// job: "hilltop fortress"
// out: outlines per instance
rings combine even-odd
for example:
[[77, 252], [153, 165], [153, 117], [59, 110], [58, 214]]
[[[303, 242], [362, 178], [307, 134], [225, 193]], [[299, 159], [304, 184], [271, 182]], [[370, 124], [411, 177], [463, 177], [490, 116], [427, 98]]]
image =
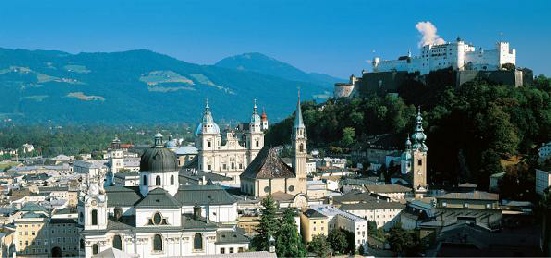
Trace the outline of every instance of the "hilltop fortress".
[[510, 47], [509, 43], [501, 41], [497, 42], [494, 49], [486, 50], [467, 43], [458, 37], [455, 42], [448, 42], [440, 44], [428, 44], [420, 47], [420, 55], [412, 56], [411, 51], [395, 60], [382, 60], [378, 57], [374, 57], [372, 61], [372, 72], [362, 71], [362, 77], [351, 76], [349, 83], [335, 83], [334, 94], [335, 98], [349, 97], [362, 94], [366, 91], [374, 91], [378, 90], [395, 91], [409, 79], [415, 80], [427, 85], [429, 75], [445, 71], [447, 81], [452, 85], [458, 87], [469, 81], [476, 79], [483, 79], [492, 83], [519, 86], [531, 83], [533, 75], [529, 69], [519, 69], [515, 67], [516, 57], [516, 51]]

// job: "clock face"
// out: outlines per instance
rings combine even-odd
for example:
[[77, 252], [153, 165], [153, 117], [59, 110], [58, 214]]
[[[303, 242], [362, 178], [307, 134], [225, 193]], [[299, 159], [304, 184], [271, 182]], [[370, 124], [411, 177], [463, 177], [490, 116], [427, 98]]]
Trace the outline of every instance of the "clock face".
[[96, 184], [92, 184], [91, 186], [90, 184], [89, 190], [89, 194], [92, 195], [97, 195], [99, 192], [99, 188]]
[[97, 201], [96, 200], [92, 200], [91, 203], [92, 206], [96, 206], [97, 205]]

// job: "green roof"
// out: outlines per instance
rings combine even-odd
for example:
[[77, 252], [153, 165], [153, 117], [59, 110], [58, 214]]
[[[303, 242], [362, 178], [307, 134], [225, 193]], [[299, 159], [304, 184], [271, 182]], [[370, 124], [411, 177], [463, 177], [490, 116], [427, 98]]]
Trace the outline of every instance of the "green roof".
[[147, 196], [140, 201], [135, 205], [135, 208], [154, 208], [175, 209], [180, 209], [182, 206], [178, 201], [165, 190], [162, 188], [155, 188], [149, 192]]
[[234, 231], [220, 231], [218, 232], [217, 233], [217, 240], [215, 244], [230, 244], [245, 243], [249, 243], [250, 241], [249, 239], [240, 232]]
[[188, 206], [197, 204], [226, 205], [231, 205], [237, 201], [229, 194], [219, 185], [182, 185], [175, 196], [178, 201], [182, 203], [183, 206]]

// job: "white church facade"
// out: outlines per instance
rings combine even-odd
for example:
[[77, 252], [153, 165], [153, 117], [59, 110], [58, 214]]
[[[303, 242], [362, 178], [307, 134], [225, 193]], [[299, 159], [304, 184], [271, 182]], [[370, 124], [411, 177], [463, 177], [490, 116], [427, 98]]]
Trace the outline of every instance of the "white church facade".
[[179, 185], [178, 168], [175, 154], [162, 145], [162, 136], [157, 134], [154, 147], [146, 149], [140, 160], [140, 186], [103, 186], [105, 174], [99, 174], [88, 178], [85, 190], [80, 193], [78, 207], [78, 222], [80, 229], [80, 256], [87, 258], [109, 253], [124, 253], [126, 257], [171, 257], [221, 254], [243, 252], [248, 249], [249, 241], [243, 234], [234, 228], [238, 217], [236, 200], [218, 185]]
[[255, 99], [253, 111], [249, 123], [243, 124], [243, 128], [231, 128], [222, 133], [219, 125], [215, 123], [207, 101], [201, 123], [198, 124], [196, 131], [197, 163], [196, 171], [217, 173], [232, 178], [232, 184], [237, 186], [240, 185], [240, 175], [255, 158], [258, 153], [264, 146], [264, 133], [268, 128], [268, 119], [265, 112], [259, 115]]

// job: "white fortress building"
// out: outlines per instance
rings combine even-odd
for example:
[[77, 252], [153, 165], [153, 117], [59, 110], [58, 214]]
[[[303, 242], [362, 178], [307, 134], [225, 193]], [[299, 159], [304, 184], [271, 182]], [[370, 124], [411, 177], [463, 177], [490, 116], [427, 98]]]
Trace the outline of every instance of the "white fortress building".
[[498, 71], [503, 69], [503, 65], [507, 63], [515, 64], [516, 54], [514, 49], [510, 49], [509, 42], [496, 42], [496, 49], [485, 50], [466, 43], [461, 38], [457, 38], [456, 42], [449, 42], [444, 44], [434, 45], [425, 45], [420, 50], [420, 56], [412, 56], [409, 50], [407, 56], [403, 56], [396, 60], [388, 60], [381, 61], [379, 57], [375, 57], [372, 62], [373, 70], [374, 73], [381, 72], [403, 72], [414, 73], [419, 72], [422, 76], [430, 72], [451, 67], [457, 71], [473, 70], [476, 71]]

